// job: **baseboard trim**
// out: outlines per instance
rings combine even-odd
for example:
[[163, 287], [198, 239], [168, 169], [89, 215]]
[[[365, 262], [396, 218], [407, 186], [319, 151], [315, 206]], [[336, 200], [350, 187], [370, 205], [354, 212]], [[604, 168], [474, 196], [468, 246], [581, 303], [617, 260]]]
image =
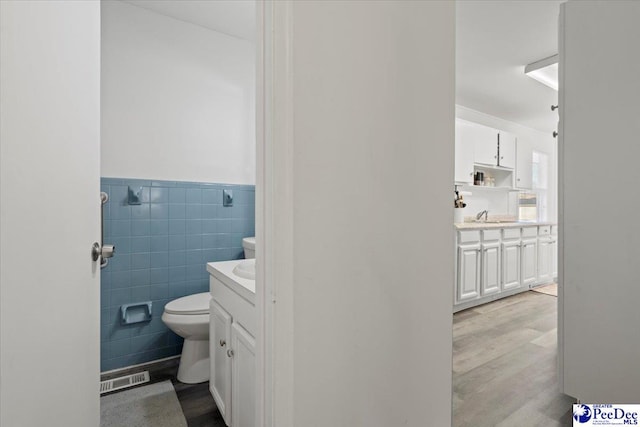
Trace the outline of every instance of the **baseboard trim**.
[[147, 362], [140, 364], [124, 367], [102, 372], [100, 373], [101, 377], [108, 376], [112, 376], [112, 375], [136, 369], [141, 369], [143, 368], [147, 370], [153, 370], [149, 368], [155, 365], [161, 364], [175, 359], [179, 359], [181, 355], [178, 355], [169, 357], [155, 360]]

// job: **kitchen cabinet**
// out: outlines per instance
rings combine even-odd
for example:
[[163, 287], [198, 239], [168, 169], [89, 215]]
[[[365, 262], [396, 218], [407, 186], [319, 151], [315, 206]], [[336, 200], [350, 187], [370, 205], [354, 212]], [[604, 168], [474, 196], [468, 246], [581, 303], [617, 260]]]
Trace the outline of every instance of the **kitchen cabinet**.
[[500, 131], [499, 134], [499, 160], [498, 164], [499, 166], [512, 169], [516, 167], [516, 136], [513, 134], [508, 132]]
[[500, 290], [500, 245], [498, 241], [494, 243], [486, 244], [482, 244], [482, 266], [483, 272], [481, 284], [481, 295], [486, 295], [499, 292]]
[[538, 283], [545, 283], [553, 281], [557, 276], [557, 227], [544, 226], [539, 228], [538, 253]]
[[483, 240], [481, 246], [482, 269], [481, 286], [481, 295], [484, 296], [500, 292], [500, 230], [487, 230], [483, 232]]
[[480, 252], [481, 248], [479, 243], [473, 244], [461, 244], [458, 248], [458, 283], [457, 302], [463, 302], [475, 299], [479, 296], [480, 272]]
[[470, 148], [473, 148], [473, 162], [477, 164], [491, 166], [498, 166], [513, 169], [516, 165], [516, 136], [511, 133], [494, 129], [489, 127], [474, 123], [464, 121], [458, 119], [456, 122], [456, 133], [460, 135], [456, 140], [456, 166], [459, 163], [460, 174], [456, 173], [456, 180], [466, 181], [464, 174], [469, 166], [469, 158]]
[[456, 119], [455, 126], [455, 182], [473, 184], [474, 162], [474, 149], [473, 128], [474, 124], [460, 119]]
[[[473, 184], [475, 170], [485, 172], [485, 176], [490, 176], [496, 179], [495, 187], [514, 188], [515, 169], [519, 165], [517, 155], [517, 138], [514, 134], [460, 119], [455, 120], [455, 170], [454, 179], [456, 184]], [[529, 151], [529, 159], [528, 163], [523, 160], [523, 168], [528, 168], [528, 173], [523, 169], [523, 176], [529, 176], [529, 188], [531, 179], [531, 151]]]
[[518, 138], [516, 148], [516, 168], [515, 172], [516, 176], [515, 183], [515, 187], [523, 189], [532, 189], [532, 171], [533, 149], [530, 141], [523, 138]]
[[538, 245], [538, 276], [537, 281], [543, 283], [550, 282], [552, 279], [552, 268], [551, 264], [552, 258], [552, 243], [550, 237], [539, 238]]
[[519, 237], [517, 240], [502, 241], [502, 290], [510, 290], [519, 288], [521, 283], [520, 274], [520, 252], [521, 250]]
[[480, 226], [476, 229], [457, 229], [456, 236], [456, 276], [454, 290], [454, 312], [525, 291], [534, 286], [549, 283], [556, 277], [557, 263], [554, 259], [557, 255], [557, 228], [546, 225], [528, 225], [520, 227], [492, 227], [484, 229]]
[[471, 136], [473, 140], [474, 148], [474, 162], [480, 164], [492, 166], [496, 166], [498, 163], [497, 149], [498, 139], [498, 131], [492, 128], [474, 123], [471, 130]]
[[526, 239], [524, 237], [521, 244], [521, 269], [522, 275], [521, 281], [522, 285], [528, 287], [535, 284], [537, 280], [537, 263], [538, 259], [537, 254], [537, 238]]

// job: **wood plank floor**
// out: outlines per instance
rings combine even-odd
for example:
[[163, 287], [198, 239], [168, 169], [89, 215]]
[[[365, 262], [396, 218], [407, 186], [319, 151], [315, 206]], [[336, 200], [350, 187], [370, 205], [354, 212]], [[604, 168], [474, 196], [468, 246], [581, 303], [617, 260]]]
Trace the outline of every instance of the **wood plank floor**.
[[572, 398], [559, 392], [557, 380], [557, 297], [529, 291], [454, 314], [453, 329], [453, 427], [536, 427], [572, 426]]

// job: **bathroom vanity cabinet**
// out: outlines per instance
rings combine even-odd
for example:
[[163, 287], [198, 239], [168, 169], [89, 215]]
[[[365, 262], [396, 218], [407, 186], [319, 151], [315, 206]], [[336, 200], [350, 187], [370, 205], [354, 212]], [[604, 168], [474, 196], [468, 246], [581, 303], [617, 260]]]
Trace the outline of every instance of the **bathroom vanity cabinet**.
[[232, 427], [255, 427], [255, 346], [256, 322], [254, 294], [242, 285], [243, 279], [233, 276], [232, 269], [226, 267], [233, 265], [234, 261], [218, 263], [210, 263], [207, 268], [210, 273], [210, 289], [212, 297], [210, 304], [210, 360], [211, 366], [210, 391], [227, 426]]

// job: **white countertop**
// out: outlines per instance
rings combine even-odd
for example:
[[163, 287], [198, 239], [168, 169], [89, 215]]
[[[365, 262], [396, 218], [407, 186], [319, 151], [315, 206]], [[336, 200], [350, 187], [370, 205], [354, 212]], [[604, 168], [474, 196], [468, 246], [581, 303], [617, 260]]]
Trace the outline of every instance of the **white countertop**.
[[473, 230], [492, 229], [515, 228], [523, 227], [544, 226], [553, 226], [558, 224], [551, 222], [528, 222], [506, 221], [497, 223], [491, 222], [476, 222], [454, 223], [454, 228], [458, 230]]
[[240, 277], [233, 273], [233, 270], [237, 265], [246, 260], [240, 260], [213, 262], [207, 263], [207, 271], [214, 277], [223, 283], [236, 293], [247, 300], [252, 304], [255, 305], [255, 281]]

